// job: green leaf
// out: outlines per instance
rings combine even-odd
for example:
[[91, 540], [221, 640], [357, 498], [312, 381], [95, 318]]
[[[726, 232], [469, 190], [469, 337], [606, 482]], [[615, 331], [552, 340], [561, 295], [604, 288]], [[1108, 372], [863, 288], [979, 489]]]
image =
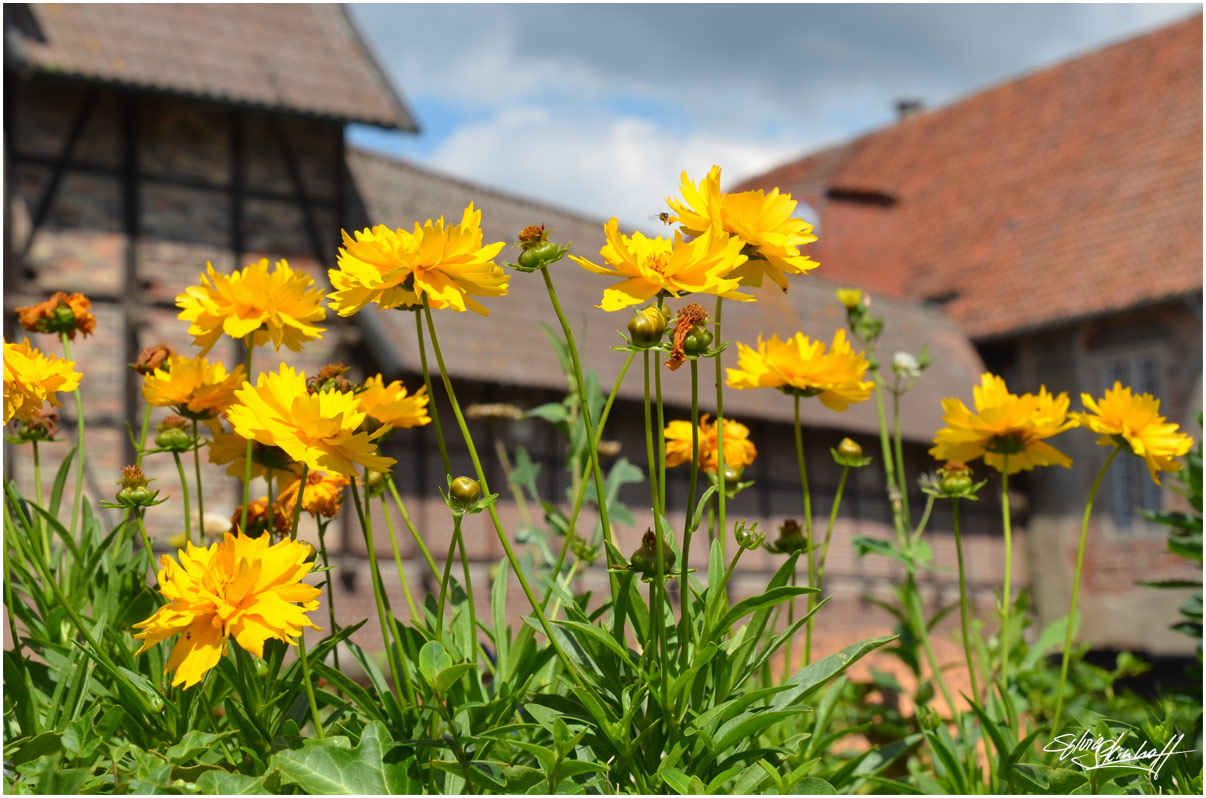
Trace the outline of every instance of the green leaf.
[[807, 795], [837, 795], [836, 791], [833, 785], [823, 779], [811, 776], [806, 776], [789, 786], [790, 794]]
[[473, 663], [460, 663], [446, 668], [437, 675], [434, 685], [436, 692], [440, 694], [445, 694], [468, 672], [474, 669]]
[[529, 410], [524, 414], [525, 418], [539, 418], [554, 424], [563, 424], [568, 422], [569, 414], [563, 403], [548, 403]]
[[384, 725], [379, 722], [372, 722], [365, 726], [358, 746], [352, 748], [348, 737], [338, 736], [317, 740], [309, 740], [303, 749], [277, 751], [273, 758], [281, 773], [282, 782], [295, 784], [311, 794], [355, 795], [376, 794], [398, 795], [416, 792], [419, 786], [407, 778], [407, 766], [414, 756], [392, 742]]
[[76, 452], [77, 445], [73, 444], [67, 452], [59, 468], [55, 478], [50, 499], [49, 510], [52, 516], [57, 517], [61, 503], [62, 494], [64, 489], [66, 480], [70, 471], [70, 466]]
[[722, 632], [730, 628], [738, 620], [746, 615], [759, 610], [768, 608], [787, 601], [797, 596], [819, 592], [819, 588], [790, 586], [783, 586], [769, 589], [761, 594], [750, 597], [738, 603], [725, 615], [717, 626], [717, 630]]
[[434, 688], [437, 683], [438, 675], [444, 670], [452, 665], [452, 660], [441, 643], [433, 640], [425, 644], [419, 652], [419, 670], [428, 684]]
[[232, 773], [219, 770], [203, 772], [196, 782], [203, 794], [216, 795], [230, 794], [237, 795], [264, 795], [277, 794], [277, 790], [269, 790], [266, 783], [276, 775], [274, 771], [257, 778], [242, 774]]
[[177, 765], [183, 765], [188, 763], [199, 754], [215, 746], [218, 739], [228, 736], [233, 732], [221, 734], [204, 733], [196, 730], [189, 730], [179, 741], [165, 752], [166, 760]]
[[856, 661], [872, 651], [896, 639], [897, 635], [891, 635], [865, 639], [803, 668], [790, 678], [785, 684], [790, 685], [790, 689], [776, 695], [771, 701], [771, 708], [782, 709], [805, 698], [834, 677], [842, 673]]
[[30, 762], [44, 756], [55, 754], [63, 749], [61, 736], [58, 732], [49, 731], [35, 736], [23, 743], [13, 754], [5, 754], [14, 766]]
[[658, 774], [669, 788], [681, 795], [687, 795], [692, 794], [690, 784], [690, 779], [683, 772], [675, 769], [658, 770]]
[[[1028, 671], [1033, 669], [1043, 655], [1062, 646], [1066, 636], [1068, 619], [1066, 615], [1049, 624], [1042, 632], [1034, 644], [1030, 646], [1022, 665], [1022, 671]], [[1079, 627], [1080, 616], [1077, 612], [1073, 625], [1073, 635], [1075, 636]]]

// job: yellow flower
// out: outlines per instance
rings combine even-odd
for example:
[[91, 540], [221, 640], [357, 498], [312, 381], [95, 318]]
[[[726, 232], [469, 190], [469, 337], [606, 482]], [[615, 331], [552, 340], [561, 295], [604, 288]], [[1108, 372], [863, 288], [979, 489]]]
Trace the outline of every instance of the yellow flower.
[[22, 344], [3, 342], [3, 374], [4, 424], [16, 416], [26, 420], [32, 420], [46, 402], [55, 407], [62, 406], [56, 395], [58, 391], [68, 392], [77, 390], [83, 375], [76, 371], [74, 362], [43, 353], [31, 346], [27, 337]]
[[676, 231], [673, 242], [659, 237], [650, 239], [638, 231], [630, 237], [619, 234], [617, 219], [613, 216], [603, 229], [608, 243], [599, 250], [603, 259], [611, 268], [599, 266], [588, 260], [571, 255], [572, 259], [589, 271], [610, 276], [625, 277], [622, 281], [605, 290], [601, 308], [608, 311], [618, 310], [647, 300], [662, 292], [676, 297], [683, 293], [707, 293], [744, 301], [752, 301], [752, 297], [738, 293], [739, 280], [724, 277], [747, 259], [741, 253], [742, 241], [729, 236], [717, 227], [710, 227], [700, 236], [689, 242], [684, 242], [681, 233]]
[[364, 390], [357, 394], [362, 410], [379, 423], [398, 428], [409, 428], [426, 425], [431, 421], [427, 411], [428, 399], [425, 386], [421, 388], [413, 395], [409, 395], [401, 381], [394, 381], [385, 386], [382, 375], [377, 375], [367, 379], [364, 384]]
[[865, 353], [852, 350], [843, 330], [838, 329], [828, 353], [824, 342], [811, 340], [801, 332], [783, 342], [776, 335], [765, 341], [759, 336], [756, 350], [738, 342], [738, 368], [728, 368], [728, 386], [738, 389], [778, 388], [787, 393], [798, 393], [802, 396], [817, 396], [826, 407], [838, 411], [845, 411], [850, 404], [868, 399], [874, 383], [864, 380], [868, 366]]
[[711, 225], [719, 224], [724, 231], [738, 237], [749, 248], [750, 258], [727, 276], [739, 279], [743, 286], [759, 287], [767, 276], [785, 293], [788, 289], [786, 274], [802, 274], [820, 265], [799, 252], [799, 247], [817, 241], [811, 225], [799, 218], [792, 217], [798, 203], [775, 187], [769, 195], [760, 190], [735, 193], [720, 193], [720, 166], [714, 166], [698, 186], [683, 171], [680, 184], [681, 200], [668, 197], [667, 202], [676, 215], [670, 222], [679, 222], [688, 233], [701, 236]]
[[278, 372], [260, 374], [255, 388], [248, 383], [236, 393], [237, 402], [228, 409], [227, 416], [236, 434], [263, 444], [280, 447], [295, 461], [306, 464], [313, 470], [333, 472], [354, 477], [358, 465], [384, 471], [395, 463], [394, 459], [377, 455], [374, 440], [388, 430], [384, 426], [371, 434], [355, 432], [365, 418], [356, 395], [328, 390], [312, 395], [307, 390], [305, 376], [282, 363]]
[[[342, 489], [350, 483], [346, 477], [325, 474], [321, 472], [312, 471], [307, 474], [307, 481], [302, 500], [304, 510], [315, 517], [333, 518], [339, 513]], [[278, 512], [290, 520], [290, 527], [301, 483], [300, 477], [283, 489], [277, 501]]]
[[[249, 502], [245, 533], [253, 537], [267, 535], [288, 536], [291, 530], [292, 516], [286, 514], [279, 503], [269, 504], [268, 496]], [[239, 505], [229, 519], [229, 533], [238, 534], [241, 525], [243, 506]]]
[[1101, 435], [1097, 442], [1103, 446], [1122, 445], [1132, 453], [1143, 458], [1154, 482], [1160, 484], [1158, 472], [1177, 472], [1184, 466], [1173, 458], [1186, 455], [1193, 445], [1193, 438], [1178, 431], [1179, 425], [1167, 422], [1159, 413], [1160, 401], [1149, 394], [1133, 395], [1131, 389], [1116, 381], [1112, 390], [1107, 390], [1102, 399], [1096, 401], [1088, 394], [1082, 394], [1082, 402], [1089, 412], [1069, 414], [1079, 425]]
[[847, 288], [845, 289], [838, 289], [836, 293], [839, 302], [847, 309], [853, 309], [862, 304], [863, 298], [863, 293], [861, 289], [855, 288]]
[[[275, 480], [278, 485], [297, 478], [302, 470], [301, 464], [294, 462], [284, 450], [276, 446], [264, 445], [253, 441], [252, 467], [251, 476]], [[225, 474], [241, 480], [244, 476], [245, 464], [246, 440], [238, 435], [226, 432], [217, 432], [209, 443], [209, 462], [218, 465], [228, 465]]]
[[252, 346], [259, 346], [271, 341], [277, 351], [283, 345], [293, 351], [300, 351], [306, 340], [322, 338], [323, 329], [314, 325], [326, 316], [322, 306], [323, 294], [306, 272], [293, 270], [284, 260], [278, 261], [274, 271], [269, 274], [267, 258], [229, 275], [219, 274], [207, 262], [207, 272], [201, 275], [201, 285], [192, 286], [176, 297], [176, 305], [181, 308], [179, 318], [192, 323], [187, 332], [194, 336], [194, 343], [202, 348], [202, 355], [206, 354], [224, 333], [238, 340], [253, 333]]
[[221, 362], [211, 363], [202, 356], [191, 358], [173, 354], [158, 368], [146, 376], [142, 391], [144, 400], [151, 406], [171, 406], [182, 415], [195, 419], [214, 419], [235, 401], [234, 393], [244, 382], [244, 366], [238, 365], [229, 375]]
[[312, 549], [308, 544], [286, 539], [272, 546], [267, 535], [255, 538], [227, 533], [223, 541], [202, 549], [187, 543], [185, 551], [178, 551], [179, 564], [166, 554], [162, 555], [158, 581], [162, 595], [168, 602], [151, 617], [133, 626], [143, 630], [133, 636], [143, 641], [139, 654], [167, 638], [180, 634], [164, 671], [176, 671], [171, 685], [193, 686], [219, 662], [232, 635], [242, 649], [262, 658], [264, 643], [273, 638], [292, 645], [304, 627], [318, 629], [305, 614], [317, 609], [320, 590], [301, 581], [313, 566], [307, 559]]
[[[756, 455], [756, 447], [748, 440], [749, 430], [745, 425], [727, 418], [723, 423], [725, 442], [724, 458], [726, 469], [730, 467], [740, 470], [753, 462]], [[692, 426], [689, 421], [671, 421], [664, 430], [666, 444], [666, 466], [671, 467], [691, 462], [693, 453]], [[709, 423], [709, 417], [706, 413], [700, 420], [698, 436], [701, 467], [715, 474], [718, 468], [718, 441], [717, 426], [715, 422]]]
[[1066, 392], [1054, 397], [1042, 386], [1038, 395], [1027, 393], [1020, 396], [1009, 393], [1003, 378], [986, 372], [981, 378], [981, 385], [973, 389], [976, 413], [972, 413], [958, 398], [945, 398], [942, 403], [946, 427], [936, 433], [934, 446], [928, 452], [940, 461], [956, 460], [966, 463], [982, 456], [987, 465], [1010, 474], [1040, 466], [1057, 465], [1071, 468], [1072, 460], [1044, 440], [1077, 425], [1067, 414], [1069, 402]]
[[421, 226], [416, 222], [413, 234], [381, 225], [356, 232], [354, 238], [343, 231], [344, 246], [339, 251], [338, 268], [328, 271], [333, 289], [330, 306], [341, 316], [352, 316], [370, 302], [378, 303], [380, 309], [421, 306], [425, 296], [431, 308], [463, 311], [470, 309], [482, 315], [488, 315], [488, 310], [470, 296], [506, 296], [509, 276], [492, 260], [504, 246], [505, 241], [482, 246], [481, 213], [470, 202], [459, 224], [446, 226], [442, 216], [434, 223], [429, 219]]

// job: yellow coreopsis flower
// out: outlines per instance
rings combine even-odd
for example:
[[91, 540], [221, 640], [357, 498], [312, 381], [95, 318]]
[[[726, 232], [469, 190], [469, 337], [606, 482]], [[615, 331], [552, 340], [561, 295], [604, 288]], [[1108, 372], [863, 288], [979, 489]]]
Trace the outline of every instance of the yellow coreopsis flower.
[[381, 225], [356, 232], [354, 238], [343, 231], [344, 246], [339, 251], [338, 268], [328, 271], [333, 288], [330, 306], [341, 316], [352, 316], [371, 302], [377, 303], [380, 309], [421, 306], [425, 297], [432, 309], [450, 308], [459, 311], [470, 309], [482, 315], [489, 315], [489, 311], [471, 296], [506, 296], [509, 277], [493, 260], [506, 242], [482, 245], [481, 213], [472, 203], [465, 209], [460, 224], [445, 226], [444, 217], [415, 226], [413, 234]]
[[[284, 450], [276, 446], [268, 446], [253, 441], [252, 467], [251, 476], [275, 480], [278, 486], [296, 478], [301, 474], [302, 464], [293, 461]], [[243, 479], [245, 467], [246, 439], [234, 433], [217, 432], [209, 443], [209, 462], [218, 465], [227, 465], [225, 473], [232, 478]]]
[[432, 421], [427, 410], [429, 399], [426, 392], [426, 386], [419, 388], [415, 394], [409, 395], [402, 382], [397, 380], [385, 385], [382, 375], [378, 374], [366, 380], [362, 391], [356, 394], [363, 411], [378, 422], [396, 428], [409, 428], [426, 425]]
[[[341, 476], [331, 475], [311, 470], [307, 476], [307, 481], [302, 500], [303, 509], [315, 517], [334, 518], [339, 512], [343, 488], [349, 484], [349, 479]], [[300, 476], [282, 490], [277, 502], [278, 511], [291, 520], [296, 507], [297, 499], [301, 484]]]
[[720, 225], [724, 231], [741, 239], [751, 254], [748, 260], [727, 276], [739, 279], [742, 285], [759, 287], [767, 276], [785, 293], [788, 289], [786, 275], [804, 273], [817, 267], [818, 263], [800, 253], [799, 247], [816, 241], [812, 226], [803, 220], [793, 216], [798, 203], [786, 194], [780, 194], [777, 188], [767, 194], [761, 190], [723, 194], [720, 189], [721, 167], [713, 166], [706, 177], [697, 186], [683, 171], [680, 184], [681, 200], [668, 197], [667, 202], [676, 215], [668, 221], [679, 222], [688, 233], [701, 236], [711, 225]]
[[[749, 428], [740, 423], [725, 417], [724, 422], [724, 466], [740, 470], [752, 463], [756, 456], [756, 448], [749, 438]], [[666, 466], [671, 467], [691, 462], [693, 453], [692, 426], [689, 421], [672, 421], [666, 427], [664, 433], [666, 444]], [[714, 474], [718, 471], [718, 424], [709, 421], [709, 415], [705, 414], [700, 419], [698, 438], [701, 467]]]
[[173, 354], [159, 367], [146, 376], [142, 391], [144, 400], [151, 406], [171, 406], [179, 413], [192, 419], [205, 420], [216, 418], [235, 401], [234, 392], [245, 382], [243, 365], [238, 365], [229, 375], [221, 362], [211, 363], [201, 355], [193, 358]]
[[849, 310], [857, 307], [863, 303], [863, 290], [856, 288], [845, 288], [836, 290], [836, 295], [839, 303]]
[[1149, 394], [1134, 395], [1131, 389], [1116, 381], [1112, 389], [1106, 391], [1102, 399], [1096, 401], [1088, 394], [1082, 394], [1082, 402], [1089, 412], [1069, 414], [1079, 425], [1101, 435], [1097, 442], [1101, 446], [1121, 445], [1130, 452], [1143, 458], [1154, 482], [1160, 485], [1159, 472], [1177, 472], [1184, 466], [1173, 458], [1184, 456], [1193, 447], [1193, 438], [1179, 431], [1179, 425], [1167, 422], [1159, 413], [1160, 401]]
[[618, 310], [647, 300], [662, 292], [675, 297], [685, 293], [707, 293], [744, 301], [752, 301], [752, 297], [737, 292], [739, 281], [725, 276], [747, 259], [741, 254], [742, 242], [714, 226], [692, 241], [686, 242], [677, 230], [673, 242], [660, 237], [650, 238], [638, 231], [631, 236], [621, 235], [618, 230], [618, 220], [613, 216], [604, 227], [607, 243], [599, 251], [607, 266], [599, 266], [586, 259], [570, 255], [572, 259], [590, 272], [627, 278], [604, 290], [603, 302], [598, 306], [607, 311]]
[[843, 412], [850, 404], [863, 401], [870, 397], [873, 382], [864, 380], [869, 365], [865, 353], [853, 351], [843, 329], [838, 329], [827, 352], [825, 342], [811, 340], [801, 332], [783, 342], [776, 335], [765, 341], [759, 336], [756, 349], [738, 342], [738, 368], [728, 368], [728, 386], [738, 389], [774, 388], [808, 397], [815, 396], [828, 408]]
[[981, 457], [987, 465], [1010, 474], [1040, 466], [1057, 465], [1071, 468], [1072, 460], [1044, 441], [1076, 425], [1076, 421], [1068, 417], [1069, 398], [1065, 392], [1053, 397], [1043, 386], [1038, 395], [1028, 393], [1018, 396], [1009, 392], [1003, 378], [986, 372], [981, 378], [981, 385], [973, 389], [976, 413], [972, 413], [960, 399], [950, 397], [942, 401], [946, 426], [935, 434], [935, 446], [928, 452], [940, 461], [956, 460], [966, 463]]
[[57, 392], [71, 392], [78, 388], [83, 375], [76, 371], [74, 362], [43, 353], [31, 346], [27, 337], [22, 344], [3, 342], [3, 415], [5, 425], [15, 417], [32, 420], [47, 402], [54, 407], [62, 406], [57, 397]]
[[307, 561], [312, 549], [308, 544], [286, 539], [272, 546], [268, 535], [255, 538], [227, 533], [222, 541], [203, 549], [186, 543], [186, 550], [178, 552], [179, 563], [162, 554], [158, 581], [162, 595], [168, 602], [151, 617], [135, 625], [135, 638], [143, 641], [139, 653], [170, 637], [180, 634], [164, 671], [176, 671], [171, 686], [183, 684], [186, 689], [196, 684], [225, 654], [230, 636], [248, 653], [262, 658], [265, 641], [273, 638], [292, 645], [305, 627], [319, 629], [305, 614], [317, 609], [320, 590], [301, 581], [314, 565]]
[[211, 264], [207, 263], [207, 272], [201, 275], [200, 285], [191, 286], [176, 297], [176, 305], [181, 308], [179, 318], [192, 323], [187, 332], [194, 336], [194, 343], [202, 348], [202, 355], [206, 354], [224, 334], [240, 340], [252, 334], [252, 346], [259, 346], [271, 341], [277, 351], [283, 345], [293, 351], [300, 351], [306, 340], [322, 338], [323, 329], [314, 325], [324, 319], [323, 293], [306, 273], [292, 269], [285, 260], [277, 261], [274, 271], [270, 272], [265, 258], [229, 275], [217, 273]]
[[281, 448], [295, 461], [306, 464], [312, 469], [354, 476], [358, 465], [386, 472], [396, 461], [377, 454], [374, 440], [388, 430], [385, 426], [372, 433], [355, 432], [366, 417], [355, 395], [336, 391], [325, 391], [311, 395], [307, 389], [305, 376], [282, 363], [278, 372], [260, 373], [256, 386], [246, 383], [236, 394], [237, 402], [227, 410], [227, 416], [236, 434], [262, 444]]

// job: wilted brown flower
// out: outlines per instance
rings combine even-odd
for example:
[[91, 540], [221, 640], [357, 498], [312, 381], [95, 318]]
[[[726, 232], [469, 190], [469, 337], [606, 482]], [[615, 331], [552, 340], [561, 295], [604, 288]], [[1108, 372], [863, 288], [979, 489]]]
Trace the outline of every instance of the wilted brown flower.
[[16, 308], [20, 322], [24, 329], [31, 332], [52, 333], [65, 333], [69, 339], [74, 340], [77, 331], [88, 337], [94, 331], [96, 324], [95, 316], [90, 312], [91, 302], [85, 295], [77, 293], [69, 294], [59, 291], [43, 302], [28, 306]]
[[175, 354], [173, 348], [162, 342], [144, 348], [140, 351], [135, 363], [130, 364], [130, 368], [137, 373], [144, 376], [164, 366], [169, 357]]

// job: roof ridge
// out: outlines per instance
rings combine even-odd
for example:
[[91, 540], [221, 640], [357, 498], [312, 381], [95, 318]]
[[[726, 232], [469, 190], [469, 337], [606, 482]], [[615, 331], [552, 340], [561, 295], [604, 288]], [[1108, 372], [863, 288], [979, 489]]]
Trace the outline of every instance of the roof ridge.
[[538, 201], [529, 197], [473, 182], [464, 178], [446, 173], [401, 157], [350, 144], [347, 149], [349, 154], [366, 157], [397, 166], [493, 197], [510, 202], [525, 205], [535, 209], [554, 212], [582, 222], [597, 223], [602, 226], [606, 220], [562, 207]]

